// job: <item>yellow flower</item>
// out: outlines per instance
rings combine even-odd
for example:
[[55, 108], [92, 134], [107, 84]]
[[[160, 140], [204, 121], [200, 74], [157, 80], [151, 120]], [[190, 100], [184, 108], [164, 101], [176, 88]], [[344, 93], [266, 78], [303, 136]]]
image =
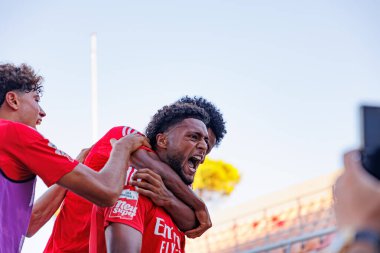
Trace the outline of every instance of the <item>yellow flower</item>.
[[237, 168], [232, 165], [225, 162], [221, 160], [216, 160], [206, 159], [204, 163], [200, 165], [195, 176], [193, 186], [194, 190], [197, 190], [201, 192], [205, 190], [208, 191], [216, 191], [228, 195], [233, 191], [235, 186], [240, 180], [240, 174]]

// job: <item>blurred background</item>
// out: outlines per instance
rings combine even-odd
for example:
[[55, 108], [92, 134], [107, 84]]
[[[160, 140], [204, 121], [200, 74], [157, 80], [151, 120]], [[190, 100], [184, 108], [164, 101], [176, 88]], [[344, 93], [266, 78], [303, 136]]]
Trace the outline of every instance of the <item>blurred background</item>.
[[[62, 150], [75, 157], [81, 149], [92, 145], [91, 100], [90, 35], [95, 32], [97, 37], [98, 100], [98, 137], [102, 136], [109, 128], [118, 125], [128, 125], [143, 131], [153, 114], [161, 107], [185, 95], [200, 95], [216, 104], [225, 117], [228, 133], [219, 148], [213, 150], [209, 157], [232, 165], [240, 171], [240, 181], [230, 195], [210, 204], [211, 211], [216, 220], [228, 211], [234, 213], [248, 205], [256, 213], [284, 200], [289, 200], [308, 190], [294, 186], [316, 181], [313, 190], [329, 188], [337, 169], [341, 168], [341, 155], [346, 149], [360, 145], [358, 105], [362, 103], [380, 104], [380, 29], [380, 2], [375, 0], [351, 1], [275, 1], [242, 0], [176, 1], [4, 1], [0, 3], [0, 62], [28, 63], [45, 78], [45, 90], [41, 104], [47, 114], [39, 130]], [[50, 234], [52, 226], [52, 220], [38, 234], [25, 242], [23, 252], [41, 252]], [[242, 243], [235, 241], [229, 246], [214, 252], [253, 250], [254, 245], [239, 250], [239, 245], [252, 241], [253, 236]], [[248, 218], [233, 224], [226, 231], [238, 228], [240, 223], [249, 225], [251, 230], [259, 226], [255, 220], [263, 218]], [[47, 188], [39, 181], [36, 193], [37, 197]], [[207, 241], [204, 252], [212, 252], [213, 241]], [[266, 226], [255, 238], [274, 231]], [[278, 192], [289, 192], [280, 201]], [[297, 234], [283, 233], [289, 236], [278, 240], [284, 240]], [[273, 223], [273, 217], [267, 213], [265, 217]], [[201, 240], [211, 240], [211, 232]], [[238, 234], [228, 234], [229, 238], [239, 238]], [[277, 241], [265, 241], [262, 245], [270, 245]]]

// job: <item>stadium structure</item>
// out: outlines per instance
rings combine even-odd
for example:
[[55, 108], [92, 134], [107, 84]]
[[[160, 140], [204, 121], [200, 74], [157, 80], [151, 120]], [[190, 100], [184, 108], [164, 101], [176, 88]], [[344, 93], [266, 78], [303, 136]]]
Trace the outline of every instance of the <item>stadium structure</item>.
[[278, 253], [297, 253], [326, 252], [335, 234], [336, 223], [333, 211], [333, 201], [332, 186], [341, 171], [337, 171], [328, 175], [313, 179], [281, 191], [267, 195], [230, 209], [219, 210], [213, 217], [213, 227], [198, 239], [187, 239], [186, 252], [191, 253], [259, 253], [263, 252]]

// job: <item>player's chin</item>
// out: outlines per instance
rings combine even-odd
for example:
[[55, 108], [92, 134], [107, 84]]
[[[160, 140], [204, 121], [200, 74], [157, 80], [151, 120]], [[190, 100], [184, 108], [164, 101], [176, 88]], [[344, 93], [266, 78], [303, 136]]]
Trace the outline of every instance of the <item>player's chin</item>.
[[194, 175], [185, 175], [186, 182], [184, 182], [188, 185], [191, 185], [194, 181]]

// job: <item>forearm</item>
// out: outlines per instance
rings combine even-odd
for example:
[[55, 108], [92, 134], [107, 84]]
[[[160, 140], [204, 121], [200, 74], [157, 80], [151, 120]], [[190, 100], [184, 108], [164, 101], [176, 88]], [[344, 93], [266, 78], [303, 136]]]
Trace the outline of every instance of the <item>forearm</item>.
[[101, 171], [98, 173], [97, 178], [105, 187], [110, 188], [114, 188], [118, 193], [115, 202], [119, 196], [119, 194], [123, 188], [125, 182], [126, 172], [129, 165], [130, 153], [121, 152], [114, 148], [109, 159]]
[[57, 185], [54, 185], [43, 194], [34, 204], [28, 229], [26, 236], [29, 237], [33, 236], [54, 214], [60, 206], [66, 194], [66, 189], [63, 188]]
[[165, 210], [171, 217], [180, 230], [185, 231], [185, 232], [189, 230], [193, 229], [199, 225], [198, 221], [193, 210], [188, 206], [174, 196], [173, 195], [173, 200], [166, 206], [162, 206]]
[[114, 204], [118, 198], [125, 182], [126, 170], [130, 156], [128, 152], [113, 147], [110, 158], [100, 172], [95, 171], [82, 164], [78, 164], [76, 168], [71, 172], [62, 177], [57, 183], [99, 206], [110, 206]]
[[[87, 196], [89, 200], [100, 206], [110, 206], [114, 204], [117, 200], [123, 188], [125, 181], [126, 173], [128, 166], [128, 162], [131, 155], [127, 152], [123, 152], [115, 148], [114, 148], [109, 159], [101, 171], [97, 173], [93, 173], [93, 180], [91, 180], [94, 184], [95, 187], [90, 187], [94, 189], [94, 191], [90, 191], [91, 196]], [[104, 195], [102, 203], [98, 203], [98, 197], [102, 198], [101, 195]]]

